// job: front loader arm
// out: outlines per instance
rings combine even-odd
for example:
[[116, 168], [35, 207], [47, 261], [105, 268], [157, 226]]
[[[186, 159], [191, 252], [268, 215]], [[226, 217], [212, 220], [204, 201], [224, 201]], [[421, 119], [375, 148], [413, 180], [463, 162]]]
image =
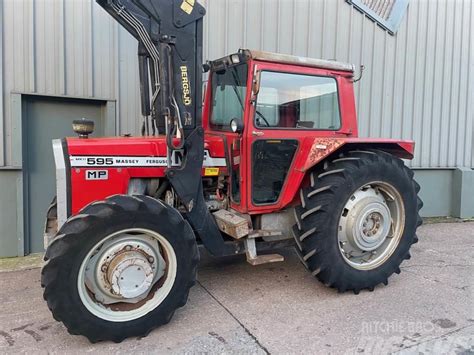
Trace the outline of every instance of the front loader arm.
[[[204, 8], [193, 0], [96, 0], [99, 4], [131, 34], [139, 41], [138, 55], [139, 55], [142, 114], [146, 118], [151, 118], [151, 122], [146, 119], [144, 124], [145, 134], [157, 128], [160, 134], [171, 133], [182, 130], [181, 135], [187, 136], [197, 127], [201, 127], [202, 117], [201, 99], [202, 95], [202, 19], [205, 14]], [[148, 124], [150, 129], [146, 132]]]
[[[208, 210], [204, 199], [201, 175], [204, 156], [204, 131], [202, 127], [202, 69], [203, 18], [206, 10], [194, 0], [96, 0], [102, 7], [139, 41], [138, 50], [142, 112], [144, 119], [142, 134], [166, 134], [168, 168], [165, 174], [187, 210], [186, 217], [209, 251], [215, 255], [235, 254], [235, 247], [225, 243], [214, 219]], [[183, 151], [181, 167], [171, 167], [171, 155], [174, 150]]]

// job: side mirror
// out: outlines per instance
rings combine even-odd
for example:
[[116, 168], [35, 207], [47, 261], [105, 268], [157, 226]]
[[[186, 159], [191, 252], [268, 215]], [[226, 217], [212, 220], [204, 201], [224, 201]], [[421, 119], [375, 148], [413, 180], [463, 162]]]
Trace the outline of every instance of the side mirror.
[[204, 106], [206, 97], [207, 89], [207, 82], [206, 80], [203, 84], [202, 93], [202, 103]]
[[243, 132], [244, 126], [243, 122], [241, 118], [233, 118], [230, 123], [230, 127], [232, 132], [241, 134]]
[[254, 97], [256, 97], [258, 94], [260, 90], [261, 72], [262, 71], [256, 70], [254, 76], [252, 84], [252, 92]]

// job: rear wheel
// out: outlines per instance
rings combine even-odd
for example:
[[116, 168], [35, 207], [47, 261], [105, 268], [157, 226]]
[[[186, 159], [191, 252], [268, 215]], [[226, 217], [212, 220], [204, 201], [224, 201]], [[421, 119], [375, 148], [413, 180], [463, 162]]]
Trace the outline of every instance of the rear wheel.
[[389, 275], [400, 272], [399, 266], [404, 259], [410, 258], [409, 250], [411, 245], [417, 242], [416, 229], [422, 223], [418, 213], [423, 204], [417, 196], [420, 187], [413, 179], [413, 172], [406, 167], [401, 160], [385, 152], [371, 151], [353, 151], [343, 154], [311, 172], [311, 186], [301, 190], [301, 199], [302, 205], [295, 210], [297, 223], [294, 228], [294, 234], [300, 259], [313, 275], [327, 285], [336, 288], [341, 292], [351, 290], [357, 293], [363, 289], [371, 290], [380, 283], [387, 284]]
[[42, 271], [42, 284], [44, 288], [44, 297], [55, 318], [65, 324], [70, 333], [85, 335], [90, 341], [111, 340], [117, 342], [131, 336], [144, 336], [154, 328], [169, 322], [175, 310], [186, 303], [190, 287], [195, 283], [197, 262], [199, 258], [195, 238], [191, 227], [176, 210], [154, 199], [143, 196], [115, 196], [104, 201], [91, 204], [82, 210], [80, 214], [69, 219], [49, 246], [45, 257], [47, 261]]

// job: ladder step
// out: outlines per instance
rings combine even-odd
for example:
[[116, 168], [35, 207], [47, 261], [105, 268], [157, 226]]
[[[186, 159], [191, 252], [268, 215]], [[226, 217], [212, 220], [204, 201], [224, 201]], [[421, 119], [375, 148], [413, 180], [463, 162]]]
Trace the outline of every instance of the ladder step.
[[278, 254], [257, 255], [256, 242], [254, 238], [247, 238], [244, 240], [246, 251], [247, 261], [252, 265], [259, 265], [268, 263], [279, 262], [284, 261], [284, 257]]
[[278, 237], [283, 235], [282, 231], [277, 230], [271, 231], [273, 230], [254, 230], [249, 233], [248, 238], [255, 239], [255, 238], [264, 237]]
[[247, 261], [253, 266], [265, 264], [269, 263], [280, 262], [284, 261], [284, 257], [282, 255], [276, 254], [269, 254], [265, 255], [260, 255], [253, 258], [251, 258], [247, 257]]

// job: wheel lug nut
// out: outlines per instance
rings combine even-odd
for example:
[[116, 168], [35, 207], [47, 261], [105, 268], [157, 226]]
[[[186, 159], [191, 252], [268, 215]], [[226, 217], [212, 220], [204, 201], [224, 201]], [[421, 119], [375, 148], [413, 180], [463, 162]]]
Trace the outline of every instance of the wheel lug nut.
[[154, 258], [150, 256], [149, 258], [148, 256], [148, 259], [149, 263], [153, 263], [154, 262]]
[[125, 248], [125, 250], [129, 251], [133, 248], [132, 247], [131, 245], [127, 245]]

